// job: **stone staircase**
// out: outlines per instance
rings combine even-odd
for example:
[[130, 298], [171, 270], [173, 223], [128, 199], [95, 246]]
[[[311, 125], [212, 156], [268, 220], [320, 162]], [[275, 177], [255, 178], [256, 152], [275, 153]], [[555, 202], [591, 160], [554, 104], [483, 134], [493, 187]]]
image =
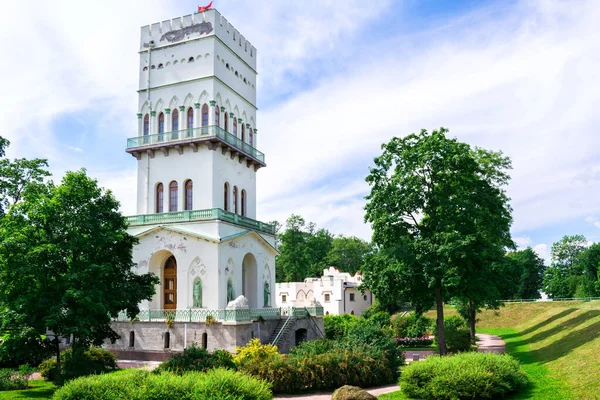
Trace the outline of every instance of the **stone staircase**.
[[[286, 337], [293, 329], [295, 322], [295, 317], [290, 316], [281, 319], [278, 324], [273, 331], [270, 337], [269, 342], [271, 344], [276, 344], [275, 342], [280, 332], [279, 341]], [[286, 324], [287, 321], [287, 326]]]

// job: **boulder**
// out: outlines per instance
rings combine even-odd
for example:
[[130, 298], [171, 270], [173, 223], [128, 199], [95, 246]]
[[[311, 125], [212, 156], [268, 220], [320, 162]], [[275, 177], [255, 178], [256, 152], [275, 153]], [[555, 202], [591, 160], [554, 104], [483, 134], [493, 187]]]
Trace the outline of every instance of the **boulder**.
[[332, 395], [331, 400], [371, 400], [373, 399], [377, 400], [377, 398], [365, 391], [360, 388], [355, 386], [346, 385], [337, 389]]

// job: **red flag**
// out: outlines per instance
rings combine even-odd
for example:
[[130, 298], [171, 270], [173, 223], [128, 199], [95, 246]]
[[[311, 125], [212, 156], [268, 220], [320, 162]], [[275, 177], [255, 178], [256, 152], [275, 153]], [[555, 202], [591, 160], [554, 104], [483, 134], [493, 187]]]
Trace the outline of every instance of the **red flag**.
[[212, 1], [206, 6], [198, 6], [198, 13], [207, 11], [209, 9], [212, 7]]

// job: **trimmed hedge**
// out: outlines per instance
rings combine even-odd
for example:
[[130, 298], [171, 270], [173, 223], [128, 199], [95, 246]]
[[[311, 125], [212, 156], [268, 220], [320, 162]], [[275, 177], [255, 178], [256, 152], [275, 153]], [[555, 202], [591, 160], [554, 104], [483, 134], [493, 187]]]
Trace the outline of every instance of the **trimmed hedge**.
[[400, 380], [402, 390], [408, 397], [418, 399], [448, 400], [453, 399], [489, 399], [500, 398], [520, 390], [526, 386], [527, 380], [525, 373], [521, 370], [519, 362], [510, 356], [487, 353], [478, 353], [472, 352], [443, 357], [437, 356], [430, 356], [425, 361], [412, 363], [403, 370]]
[[169, 373], [154, 374], [150, 372], [141, 370], [133, 370], [126, 373], [116, 373], [80, 378], [69, 382], [55, 393], [53, 400], [112, 400], [116, 399], [131, 400], [144, 400], [148, 399], [175, 400], [183, 399], [198, 400], [210, 399], [215, 400], [264, 400], [273, 399], [269, 383], [226, 369], [214, 369], [204, 373], [196, 372], [190, 372], [180, 375]]
[[228, 351], [222, 350], [216, 350], [210, 354], [206, 349], [193, 345], [185, 349], [182, 354], [174, 354], [169, 360], [162, 363], [155, 371], [158, 373], [166, 371], [173, 372], [179, 374], [191, 371], [204, 372], [210, 369], [217, 368], [235, 369], [235, 364], [233, 360], [233, 356]]

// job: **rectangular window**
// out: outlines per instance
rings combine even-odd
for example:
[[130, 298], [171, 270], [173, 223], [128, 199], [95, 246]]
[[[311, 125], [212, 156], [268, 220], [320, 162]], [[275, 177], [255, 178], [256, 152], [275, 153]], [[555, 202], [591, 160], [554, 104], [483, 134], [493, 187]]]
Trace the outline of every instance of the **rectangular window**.
[[286, 295], [282, 295], [282, 303], [285, 303], [287, 301], [287, 297]]
[[330, 294], [324, 294], [324, 301], [326, 302], [330, 302]]
[[349, 296], [349, 300], [351, 301], [355, 301], [355, 295], [354, 293], [350, 293]]

